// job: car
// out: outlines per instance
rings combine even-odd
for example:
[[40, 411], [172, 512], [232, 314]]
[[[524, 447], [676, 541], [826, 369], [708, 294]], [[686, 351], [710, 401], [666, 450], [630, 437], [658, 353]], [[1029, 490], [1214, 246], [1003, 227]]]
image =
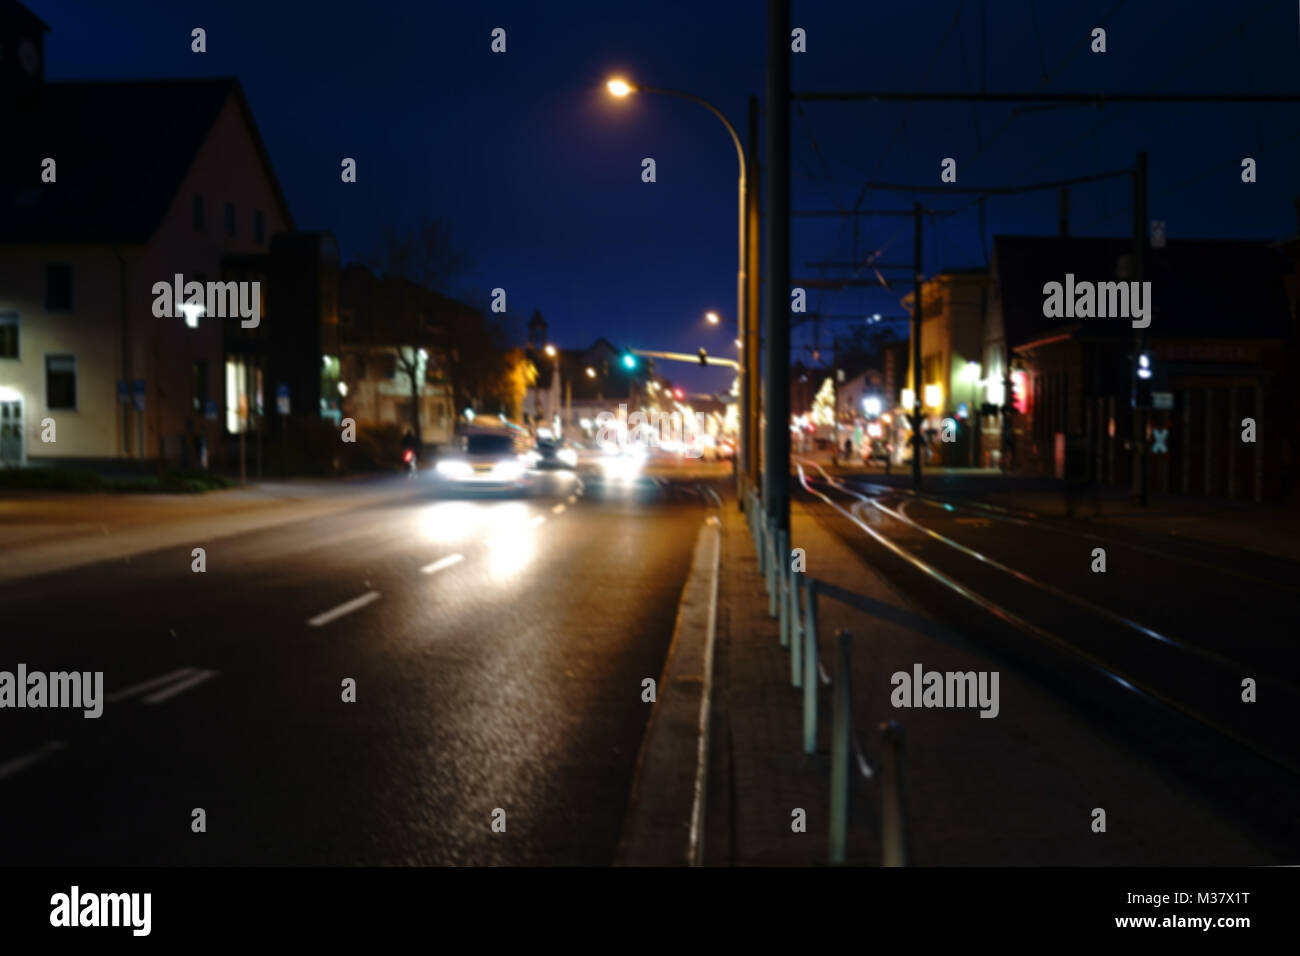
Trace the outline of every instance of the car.
[[578, 463], [578, 451], [567, 443], [556, 439], [539, 437], [533, 454], [535, 465], [538, 469], [549, 470], [575, 470]]
[[492, 490], [525, 491], [531, 486], [529, 455], [533, 452], [531, 435], [518, 429], [475, 429], [461, 435], [449, 451], [440, 456], [434, 468], [434, 476], [439, 485], [450, 490]]

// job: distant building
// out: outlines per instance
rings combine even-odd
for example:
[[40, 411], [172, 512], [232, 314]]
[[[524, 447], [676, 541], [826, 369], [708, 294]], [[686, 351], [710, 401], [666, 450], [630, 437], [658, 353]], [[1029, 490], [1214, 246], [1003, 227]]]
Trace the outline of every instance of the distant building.
[[364, 266], [353, 264], [343, 270], [341, 297], [341, 414], [354, 419], [361, 428], [388, 425], [414, 429], [414, 404], [419, 403], [420, 440], [427, 445], [449, 444], [454, 436], [458, 412], [455, 406], [454, 372], [455, 354], [451, 346], [458, 323], [480, 323], [482, 315], [472, 307], [394, 275], [376, 276]]
[[[1153, 313], [1145, 335], [1151, 375], [1143, 387], [1142, 404], [1151, 403], [1146, 427], [1152, 491], [1262, 500], [1282, 497], [1295, 487], [1296, 310], [1287, 288], [1297, 264], [1278, 244], [1258, 241], [1173, 239], [1147, 253], [1146, 280], [1151, 282]], [[1059, 476], [1069, 470], [1098, 483], [1133, 485], [1131, 457], [1134, 332], [1129, 318], [1045, 318], [1045, 285], [1073, 275], [1078, 281], [1117, 282], [1132, 279], [1132, 240], [1121, 238], [996, 237], [992, 289], [985, 335], [985, 377], [1005, 382], [988, 400], [1017, 407], [999, 444], [1017, 470]], [[1244, 418], [1255, 421], [1255, 442], [1242, 441]]]
[[[976, 440], [975, 423], [980, 420], [979, 409], [984, 400], [986, 375], [981, 358], [984, 344], [989, 274], [985, 269], [947, 270], [925, 281], [921, 288], [923, 302], [921, 340], [922, 369], [921, 396], [926, 430], [939, 435], [944, 418], [959, 422], [954, 443], [931, 443], [941, 462], [950, 465], [966, 465], [978, 459], [970, 443]], [[914, 387], [915, 378], [910, 347], [906, 352], [905, 373], [900, 389]], [[902, 301], [909, 311], [913, 309], [914, 295], [909, 293]]]

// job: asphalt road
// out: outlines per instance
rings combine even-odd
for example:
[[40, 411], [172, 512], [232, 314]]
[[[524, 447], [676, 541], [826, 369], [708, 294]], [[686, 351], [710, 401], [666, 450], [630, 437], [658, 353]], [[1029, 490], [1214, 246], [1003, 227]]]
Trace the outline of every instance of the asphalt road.
[[[997, 513], [952, 496], [918, 497], [862, 479], [844, 479], [838, 489], [815, 476], [809, 486], [829, 500], [801, 491], [818, 518], [945, 622], [1078, 705], [1117, 738], [1137, 747], [1183, 782], [1217, 799], [1224, 811], [1258, 829], [1263, 836], [1300, 850], [1300, 830], [1293, 811], [1300, 782], [1300, 742], [1295, 733], [1295, 712], [1300, 703], [1300, 573], [1294, 564], [1265, 555], [1146, 535], [1129, 529]], [[1255, 680], [1257, 702], [1244, 703], [1242, 681]], [[1094, 571], [1096, 548], [1105, 550], [1106, 571]]]
[[[368, 507], [24, 581], [0, 593], [0, 669], [103, 671], [108, 704], [99, 720], [54, 710], [5, 710], [0, 751], [0, 864], [90, 865], [203, 864], [608, 864], [613, 858], [649, 706], [641, 701], [641, 680], [661, 673], [696, 535], [709, 505], [688, 483], [568, 484], [556, 477], [527, 500], [426, 498]], [[207, 547], [205, 574], [191, 571], [191, 547]], [[206, 833], [191, 832], [195, 808], [206, 813]], [[344, 679], [356, 681], [356, 703], [342, 701]], [[496, 809], [505, 810], [505, 833], [491, 828]]]

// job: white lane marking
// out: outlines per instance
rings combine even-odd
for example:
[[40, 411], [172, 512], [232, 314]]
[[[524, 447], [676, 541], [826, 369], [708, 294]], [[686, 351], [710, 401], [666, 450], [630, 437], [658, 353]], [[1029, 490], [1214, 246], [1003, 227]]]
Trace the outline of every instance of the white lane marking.
[[218, 676], [219, 672], [210, 670], [201, 670], [186, 680], [161, 690], [143, 699], [143, 703], [147, 705], [159, 704], [180, 694], [187, 690], [212, 678]]
[[330, 610], [308, 620], [308, 625], [314, 627], [320, 627], [363, 607], [380, 598], [380, 593], [376, 591], [370, 591], [361, 596], [338, 606]]
[[161, 676], [128, 687], [114, 693], [106, 698], [106, 703], [115, 703], [163, 684], [169, 684], [184, 678], [196, 671], [195, 667], [185, 667]]
[[13, 776], [50, 755], [66, 748], [66, 744], [62, 741], [55, 741], [48, 742], [30, 753], [15, 758], [0, 765], [0, 780]]
[[539, 526], [547, 520], [545, 516], [539, 515], [529, 521], [529, 526], [534, 528]]
[[566, 509], [566, 505], [563, 503], [559, 503], [552, 508], [552, 513], [557, 514], [563, 513]]
[[443, 558], [421, 568], [422, 573], [430, 575], [459, 563], [464, 560], [464, 556], [460, 553], [456, 553]]

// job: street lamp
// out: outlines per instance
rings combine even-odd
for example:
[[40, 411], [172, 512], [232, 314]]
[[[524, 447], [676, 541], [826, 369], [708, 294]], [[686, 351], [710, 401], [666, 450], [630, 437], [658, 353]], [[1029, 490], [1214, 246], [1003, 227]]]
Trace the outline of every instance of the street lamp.
[[[738, 156], [738, 262], [737, 285], [737, 316], [738, 330], [743, 340], [746, 333], [745, 321], [746, 249], [746, 159], [741, 141], [733, 125], [717, 107], [700, 97], [681, 91], [638, 85], [620, 77], [613, 77], [607, 83], [607, 89], [614, 97], [622, 99], [634, 92], [651, 93], [686, 99], [708, 110], [722, 123], [730, 136]], [[745, 415], [741, 419], [741, 438], [748, 436], [748, 426], [746, 422], [752, 397], [746, 396], [743, 402]], [[742, 442], [740, 448], [746, 456], [757, 456], [757, 449], [746, 448], [747, 443]], [[746, 375], [741, 379], [746, 389], [757, 389], [757, 383], [749, 382]], [[736, 468], [738, 483], [743, 473], [742, 469]], [[738, 374], [744, 375], [744, 370], [738, 367]]]
[[706, 320], [711, 324], [716, 325], [720, 322], [720, 318], [717, 313], [713, 311], [706, 312]]
[[587, 377], [594, 379], [596, 376], [596, 370], [592, 367], [588, 366], [585, 370]]

